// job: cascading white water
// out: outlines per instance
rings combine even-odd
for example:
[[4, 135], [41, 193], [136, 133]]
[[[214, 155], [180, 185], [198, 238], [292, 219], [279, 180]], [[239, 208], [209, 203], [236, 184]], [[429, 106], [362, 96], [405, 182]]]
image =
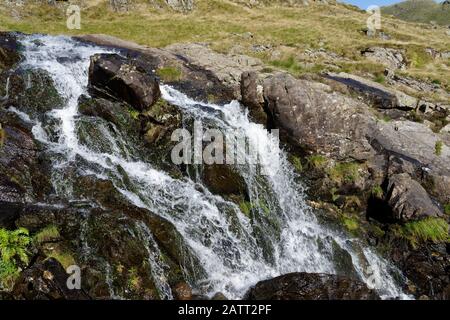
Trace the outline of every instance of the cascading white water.
[[[236, 204], [211, 193], [195, 178], [174, 179], [151, 164], [134, 159], [125, 141], [105, 126], [99, 129], [111, 143], [107, 149], [98, 149], [87, 143], [80, 142], [77, 131], [78, 113], [77, 106], [79, 96], [87, 91], [89, 58], [92, 54], [109, 51], [99, 47], [89, 46], [66, 37], [34, 36], [24, 36], [21, 43], [25, 46], [23, 68], [40, 68], [46, 70], [52, 77], [61, 96], [65, 98], [65, 104], [45, 116], [56, 123], [56, 138], [36, 119], [27, 119], [36, 123], [33, 129], [34, 136], [56, 154], [54, 165], [54, 182], [56, 190], [66, 196], [70, 196], [70, 187], [63, 185], [63, 176], [58, 175], [59, 169], [71, 165], [76, 157], [82, 157], [89, 166], [80, 170], [111, 180], [119, 191], [137, 206], [146, 208], [172, 222], [202, 264], [207, 274], [207, 279], [190, 285], [201, 292], [208, 294], [221, 292], [230, 298], [240, 298], [250, 286], [261, 280], [295, 271], [337, 273], [335, 259], [341, 250], [346, 251], [351, 258], [355, 271], [362, 280], [375, 287], [383, 297], [405, 297], [394, 279], [395, 270], [371, 249], [362, 247], [356, 239], [351, 239], [345, 234], [320, 225], [311, 210], [306, 204], [302, 186], [298, 183], [293, 169], [280, 149], [275, 138], [261, 126], [250, 122], [244, 109], [236, 102], [221, 106], [196, 102], [168, 86], [161, 86], [163, 99], [180, 108], [186, 116], [211, 123], [224, 132], [242, 131], [249, 138], [250, 144], [258, 144], [258, 153], [267, 172], [273, 172], [272, 163], [279, 164], [277, 172], [263, 177], [249, 166], [236, 167], [246, 182], [251, 203], [259, 203], [252, 218], [244, 214]], [[172, 298], [170, 288], [164, 278], [165, 267], [151, 254], [159, 249], [145, 227], [141, 226], [141, 236], [148, 234], [149, 263], [154, 265], [152, 269], [158, 279], [157, 284], [164, 298]], [[132, 189], [123, 183], [123, 171], [132, 185]]]

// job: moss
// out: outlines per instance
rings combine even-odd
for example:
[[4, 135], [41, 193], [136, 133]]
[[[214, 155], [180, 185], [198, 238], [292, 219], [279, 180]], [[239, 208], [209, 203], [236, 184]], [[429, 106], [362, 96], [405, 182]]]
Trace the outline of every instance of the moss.
[[10, 261], [7, 262], [0, 260], [0, 291], [11, 291], [14, 285], [15, 281], [19, 276], [20, 274], [20, 270], [16, 265], [14, 262]]
[[252, 209], [252, 204], [250, 202], [246, 201], [242, 201], [239, 203], [239, 207], [242, 213], [248, 217], [250, 217], [250, 216]]
[[128, 111], [132, 119], [137, 120], [140, 114], [139, 111], [136, 110], [132, 108], [129, 108]]
[[344, 215], [342, 218], [342, 222], [346, 229], [352, 232], [354, 232], [359, 229], [359, 223], [357, 219], [353, 217]]
[[410, 110], [409, 117], [410, 119], [415, 122], [422, 123], [423, 123], [423, 119], [416, 111], [412, 110], [411, 112]]
[[352, 162], [339, 162], [329, 169], [327, 173], [330, 179], [335, 182], [339, 184], [346, 183], [352, 183], [356, 181], [359, 177], [359, 171], [360, 165], [356, 163]]
[[182, 77], [182, 71], [177, 67], [169, 66], [158, 69], [156, 72], [159, 77], [165, 82], [170, 82], [179, 81]]
[[441, 141], [437, 141], [435, 144], [435, 153], [438, 157], [439, 156], [442, 154], [443, 142]]
[[59, 231], [57, 227], [53, 225], [49, 225], [34, 235], [33, 240], [36, 244], [40, 244], [54, 240], [60, 237]]
[[129, 270], [128, 275], [128, 285], [132, 290], [137, 291], [141, 288], [141, 286], [142, 280], [138, 274], [137, 268], [133, 267]]
[[325, 157], [321, 155], [311, 155], [306, 158], [308, 168], [313, 169], [323, 169], [326, 165], [328, 163], [328, 159]]
[[418, 243], [430, 241], [436, 243], [447, 242], [450, 240], [448, 232], [449, 225], [444, 219], [440, 218], [435, 218], [431, 217], [418, 221], [409, 222], [403, 225], [399, 231], [399, 235], [409, 241], [414, 248]]

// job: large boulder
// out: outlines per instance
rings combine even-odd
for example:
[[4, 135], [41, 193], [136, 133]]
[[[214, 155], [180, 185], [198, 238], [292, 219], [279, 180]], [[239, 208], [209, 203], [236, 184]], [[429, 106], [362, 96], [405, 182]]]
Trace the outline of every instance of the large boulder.
[[250, 300], [378, 300], [379, 297], [375, 291], [370, 289], [363, 283], [359, 281], [334, 275], [303, 273], [293, 273], [285, 275], [272, 279], [259, 282], [247, 292], [246, 298]]
[[253, 121], [266, 125], [268, 120], [267, 115], [264, 109], [263, 87], [259, 80], [258, 74], [255, 72], [246, 72], [248, 71], [242, 73], [241, 78], [241, 103], [249, 109], [249, 114]]
[[10, 68], [16, 64], [21, 60], [21, 56], [19, 50], [20, 45], [17, 41], [17, 37], [13, 34], [8, 32], [0, 32], [0, 71]]
[[441, 216], [442, 214], [438, 207], [432, 201], [426, 191], [418, 182], [413, 180], [406, 172], [405, 173], [392, 175], [389, 179], [386, 196], [386, 200], [392, 209], [392, 215], [395, 220], [404, 221], [414, 220], [430, 216], [435, 217]]
[[98, 94], [108, 97], [112, 97], [127, 102], [134, 108], [141, 111], [149, 109], [160, 97], [160, 92], [159, 85], [155, 77], [151, 76], [147, 71], [140, 67], [132, 64], [132, 60], [127, 59], [116, 54], [97, 54], [91, 57], [91, 63], [89, 69], [89, 86], [92, 91]]

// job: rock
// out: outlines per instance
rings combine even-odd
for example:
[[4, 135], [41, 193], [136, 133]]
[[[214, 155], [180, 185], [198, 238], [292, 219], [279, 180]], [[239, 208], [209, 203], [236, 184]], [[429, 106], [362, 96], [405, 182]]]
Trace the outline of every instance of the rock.
[[173, 289], [174, 297], [177, 300], [192, 300], [193, 295], [192, 294], [192, 290], [188, 284], [184, 282], [182, 282], [177, 284], [176, 284]]
[[412, 110], [416, 108], [418, 103], [417, 99], [402, 92], [394, 89], [388, 88], [376, 82], [354, 75], [341, 72], [340, 74], [329, 73], [327, 77], [344, 84], [354, 91], [362, 95], [371, 101], [371, 103], [380, 108], [387, 109], [396, 108], [404, 110]]
[[375, 291], [368, 289], [364, 283], [343, 277], [333, 275], [321, 274], [299, 273], [292, 273], [272, 279], [259, 282], [247, 292], [246, 298], [250, 300], [380, 300]]
[[54, 258], [50, 258], [43, 261], [36, 263], [30, 268], [24, 271], [16, 282], [12, 294], [15, 299], [38, 300], [86, 300], [91, 298], [82, 290], [72, 290], [67, 287], [67, 280], [69, 276], [66, 272], [61, 264]]
[[225, 164], [221, 165], [217, 164], [211, 165], [205, 165], [203, 168], [202, 177], [205, 184], [212, 193], [222, 195], [245, 195], [247, 192], [247, 188], [244, 179], [240, 176], [238, 172], [230, 166]]
[[365, 137], [365, 128], [367, 128], [370, 117], [367, 112], [364, 105], [335, 92], [329, 94], [330, 88], [324, 85], [318, 85], [308, 81], [296, 79], [286, 73], [280, 73], [268, 78], [264, 82], [264, 96], [269, 113], [269, 117], [276, 127], [280, 129], [280, 135], [283, 140], [293, 143], [307, 151], [314, 153], [323, 153], [341, 158], [345, 158], [351, 155], [360, 159], [367, 159], [373, 152]]
[[131, 4], [131, 0], [110, 0], [110, 8], [117, 12], [127, 12], [130, 8]]
[[396, 49], [380, 47], [371, 47], [361, 51], [361, 54], [370, 60], [380, 63], [391, 69], [401, 69], [401, 70], [406, 68], [406, 60], [404, 57], [404, 52]]
[[268, 120], [267, 118], [267, 114], [264, 110], [263, 86], [259, 83], [258, 79], [258, 75], [254, 72], [243, 72], [241, 76], [241, 101], [244, 106], [248, 107], [249, 111], [249, 114], [253, 121], [266, 125]]
[[186, 12], [192, 11], [194, 9], [195, 5], [195, 1], [193, 0], [166, 0], [167, 5], [173, 9], [177, 11]]
[[386, 195], [386, 200], [392, 209], [392, 215], [395, 220], [405, 222], [407, 221], [420, 219], [426, 217], [437, 217], [442, 216], [442, 214], [438, 207], [433, 203], [426, 191], [419, 183], [415, 181], [406, 173], [392, 175], [389, 179]]
[[119, 99], [130, 104], [134, 109], [142, 111], [147, 110], [159, 99], [160, 95], [159, 85], [155, 78], [149, 75], [147, 71], [137, 66], [133, 65], [131, 60], [128, 60], [116, 54], [95, 54], [91, 59], [91, 63], [89, 69], [89, 86], [91, 90], [98, 94]]
[[11, 68], [20, 61], [22, 57], [18, 50], [20, 46], [15, 35], [9, 32], [0, 32], [0, 71]]

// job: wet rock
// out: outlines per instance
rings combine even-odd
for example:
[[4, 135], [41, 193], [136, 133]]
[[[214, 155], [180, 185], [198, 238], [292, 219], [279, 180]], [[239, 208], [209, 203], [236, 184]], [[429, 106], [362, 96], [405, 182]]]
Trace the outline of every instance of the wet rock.
[[370, 60], [380, 63], [391, 69], [406, 69], [406, 60], [404, 57], [404, 53], [399, 50], [394, 49], [390, 48], [378, 47], [372, 47], [362, 50], [361, 54]]
[[248, 107], [250, 116], [255, 122], [267, 125], [267, 114], [264, 110], [264, 105], [263, 88], [262, 84], [258, 80], [258, 74], [254, 72], [243, 72], [241, 76], [241, 101], [244, 106]]
[[17, 36], [9, 32], [0, 32], [0, 71], [2, 71], [11, 68], [21, 60], [21, 55], [19, 52], [20, 45], [17, 41]]
[[15, 299], [38, 300], [70, 300], [84, 300], [89, 299], [89, 296], [81, 290], [76, 289], [72, 290], [68, 289], [67, 280], [69, 276], [66, 272], [61, 264], [54, 258], [50, 258], [43, 261], [36, 263], [30, 268], [24, 271], [16, 282], [12, 294]]
[[346, 278], [333, 275], [321, 274], [297, 273], [291, 273], [273, 279], [262, 281], [257, 284], [247, 292], [246, 298], [250, 300], [378, 300], [379, 298], [375, 291], [368, 289], [364, 283]]
[[89, 84], [90, 90], [99, 95], [102, 95], [106, 97], [118, 99], [128, 103], [134, 108], [141, 111], [147, 110], [159, 99], [160, 95], [159, 85], [155, 78], [138, 66], [133, 65], [132, 61], [115, 54], [95, 54], [91, 59], [91, 63], [89, 69]]
[[443, 215], [439, 209], [432, 201], [424, 188], [419, 183], [414, 181], [408, 174], [404, 173], [402, 174], [398, 174], [392, 175], [389, 179], [386, 196], [386, 200], [392, 209], [392, 213], [394, 220], [403, 221], [415, 220], [426, 217], [437, 217]]
[[414, 110], [417, 106], [418, 100], [415, 98], [395, 89], [388, 88], [380, 84], [370, 80], [354, 75], [341, 72], [338, 74], [329, 73], [326, 77], [344, 84], [354, 91], [362, 95], [377, 107], [385, 109], [397, 108], [404, 110]]
[[192, 290], [188, 284], [184, 282], [182, 282], [177, 284], [176, 284], [173, 289], [174, 297], [177, 300], [192, 300], [193, 296], [192, 294]]
[[233, 167], [225, 164], [223, 165], [213, 164], [215, 165], [205, 165], [203, 168], [202, 176], [205, 184], [211, 192], [216, 194], [223, 195], [245, 195], [247, 191], [245, 181]]

